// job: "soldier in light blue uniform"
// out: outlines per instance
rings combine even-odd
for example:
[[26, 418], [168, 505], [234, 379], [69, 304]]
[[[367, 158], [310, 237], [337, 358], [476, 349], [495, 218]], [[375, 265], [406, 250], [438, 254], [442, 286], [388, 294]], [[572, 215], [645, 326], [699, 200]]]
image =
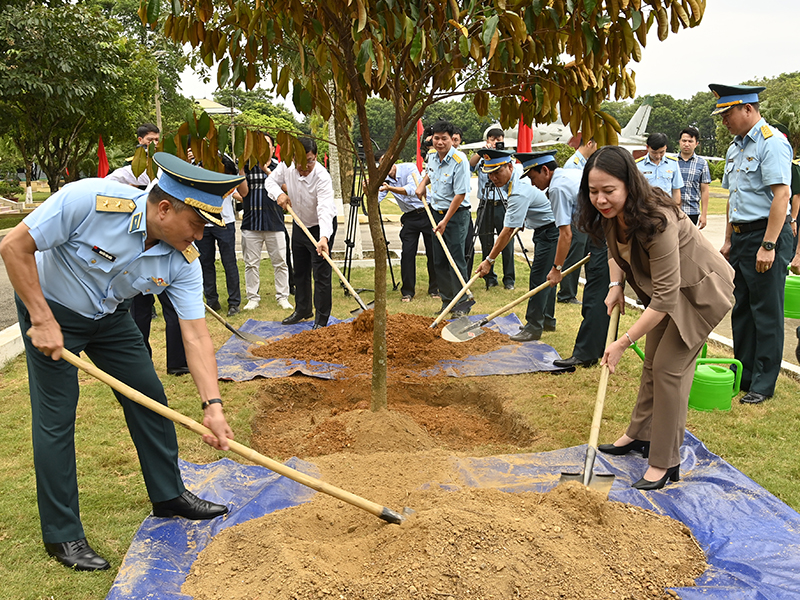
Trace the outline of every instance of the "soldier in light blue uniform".
[[[466, 260], [464, 250], [470, 217], [469, 213], [470, 173], [469, 164], [465, 155], [453, 147], [453, 125], [445, 121], [439, 121], [432, 126], [432, 149], [428, 155], [425, 167], [426, 172], [416, 191], [417, 197], [422, 198], [427, 195], [426, 187], [430, 182], [431, 190], [430, 203], [434, 219], [437, 224], [434, 232], [441, 234], [452, 258], [462, 278], [467, 279]], [[462, 284], [449, 262], [441, 244], [434, 244], [434, 261], [441, 297], [443, 310], [461, 289]], [[468, 313], [468, 309], [459, 304], [452, 311], [452, 317], [456, 318]]]
[[[561, 274], [571, 241], [571, 227], [577, 214], [577, 198], [583, 171], [559, 169], [554, 157], [555, 151], [549, 152], [517, 155], [535, 186], [542, 190], [547, 189], [559, 235], [558, 246], [553, 266], [546, 277], [552, 287], [545, 312], [545, 330], [555, 329], [556, 321], [554, 317], [555, 297], [555, 287], [561, 280]], [[583, 296], [582, 321], [571, 356], [567, 359], [554, 361], [554, 365], [561, 368], [571, 368], [579, 365], [587, 367], [596, 363], [603, 355], [609, 319], [604, 302], [609, 282], [609, 271], [605, 241], [601, 247], [590, 241], [588, 247], [591, 257], [585, 267], [586, 283]]]
[[[201, 396], [205, 424], [214, 434], [203, 437], [213, 447], [227, 450], [232, 433], [222, 411], [213, 346], [205, 325], [200, 264], [193, 241], [201, 238], [207, 221], [224, 227], [220, 217], [223, 197], [243, 179], [210, 172], [162, 152], [153, 159], [164, 170], [158, 184], [148, 193], [110, 180], [88, 179], [66, 185], [21, 222], [0, 242], [0, 250], [15, 292], [19, 321], [25, 343], [32, 411], [32, 438], [42, 536], [48, 553], [70, 568], [89, 571], [107, 569], [109, 564], [88, 545], [79, 514], [74, 438], [74, 425], [79, 392], [77, 369], [60, 358], [64, 347], [76, 354], [84, 351], [98, 368], [166, 406], [167, 399], [141, 335], [128, 311], [129, 299], [138, 294], [168, 293], [179, 315], [189, 367]], [[178, 446], [173, 423], [116, 392], [137, 450], [154, 516], [206, 519], [227, 513], [227, 507], [197, 498], [185, 489], [177, 462]]]
[[[588, 235], [580, 231], [575, 224], [577, 220], [577, 214], [571, 227], [572, 233], [572, 239], [569, 251], [565, 261], [566, 265], [574, 264], [585, 256], [588, 252]], [[559, 303], [580, 304], [577, 296], [580, 271], [578, 270], [562, 278], [556, 298]], [[589, 157], [591, 157], [597, 149], [597, 143], [591, 139], [584, 144], [581, 144], [573, 156], [568, 159], [563, 166], [564, 169], [578, 169], [582, 171]]]
[[647, 178], [651, 185], [662, 189], [675, 200], [677, 205], [681, 205], [681, 189], [684, 183], [676, 157], [666, 154], [668, 140], [666, 135], [662, 133], [654, 133], [647, 138], [647, 154], [636, 160], [637, 167]]
[[741, 389], [749, 392], [739, 400], [746, 404], [759, 404], [772, 396], [781, 364], [784, 342], [783, 312], [785, 279], [792, 254], [792, 233], [789, 212], [792, 150], [786, 138], [766, 123], [759, 112], [758, 95], [765, 87], [710, 84], [710, 88], [717, 98], [716, 107], [712, 114], [721, 114], [723, 123], [735, 137], [728, 150], [722, 184], [730, 193], [728, 201], [726, 239], [721, 251], [735, 270], [734, 287], [735, 303], [731, 313], [734, 353], [743, 366]]
[[[480, 150], [489, 157], [484, 157], [482, 169], [489, 176], [496, 187], [507, 195], [508, 201], [504, 219], [504, 226], [484, 261], [478, 266], [477, 273], [484, 277], [488, 274], [495, 259], [512, 238], [516, 229], [524, 227], [533, 230], [534, 256], [529, 278], [529, 289], [533, 289], [546, 281], [546, 277], [555, 258], [558, 236], [558, 229], [555, 225], [553, 214], [549, 201], [544, 193], [532, 185], [527, 177], [523, 175], [522, 169], [512, 163], [512, 153], [499, 150]], [[520, 332], [510, 337], [512, 341], [526, 342], [540, 339], [544, 328], [544, 311], [547, 300], [546, 294], [540, 293], [529, 298], [526, 314], [526, 323]]]

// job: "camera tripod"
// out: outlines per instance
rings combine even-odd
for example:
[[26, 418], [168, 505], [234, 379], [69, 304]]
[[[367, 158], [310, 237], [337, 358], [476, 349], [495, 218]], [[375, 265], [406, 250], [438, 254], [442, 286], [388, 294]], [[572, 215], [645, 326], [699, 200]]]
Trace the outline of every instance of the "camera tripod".
[[[507, 210], [507, 200], [503, 195], [490, 180], [484, 187], [476, 215], [475, 229], [468, 264], [473, 264], [475, 251], [475, 242], [482, 236], [487, 236], [491, 235], [493, 239], [495, 234], [494, 225], [494, 208], [498, 198], [502, 203], [504, 208]], [[522, 242], [519, 231], [514, 236], [522, 251], [529, 268], [532, 268], [531, 262], [528, 256], [528, 251]], [[488, 254], [491, 248], [481, 248], [484, 255]]]
[[[346, 247], [343, 270], [346, 280], [350, 281], [355, 242], [358, 225], [359, 208], [364, 215], [368, 216], [367, 206], [364, 200], [364, 183], [366, 179], [364, 161], [365, 157], [362, 151], [358, 151], [356, 165], [352, 183], [349, 204], [351, 208], [348, 215], [345, 242]], [[378, 215], [384, 240], [386, 244], [388, 261], [394, 292], [398, 289], [400, 283], [395, 280], [389, 247], [389, 243], [386, 234], [379, 203], [377, 205]], [[366, 288], [359, 288], [355, 292], [374, 291]], [[345, 296], [350, 294], [345, 288]], [[341, 282], [342, 288], [346, 287]]]

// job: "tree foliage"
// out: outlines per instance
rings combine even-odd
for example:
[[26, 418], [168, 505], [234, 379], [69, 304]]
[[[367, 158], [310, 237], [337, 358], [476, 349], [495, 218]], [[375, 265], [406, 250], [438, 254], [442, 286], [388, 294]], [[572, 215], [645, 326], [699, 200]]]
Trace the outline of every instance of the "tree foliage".
[[[378, 187], [428, 107], [439, 100], [469, 94], [479, 116], [488, 115], [491, 95], [499, 97], [501, 123], [505, 128], [517, 122], [521, 112], [528, 123], [550, 123], [560, 115], [564, 123], [603, 144], [616, 142], [619, 125], [599, 106], [608, 97], [625, 98], [635, 95], [634, 75], [627, 69], [631, 60], [639, 60], [651, 26], [656, 26], [659, 39], [665, 39], [670, 32], [701, 23], [705, 0], [548, 0], [500, 0], [490, 3], [467, 0], [432, 2], [420, 0], [272, 0], [232, 0], [216, 4], [209, 0], [185, 0], [171, 4], [163, 25], [165, 34], [198, 49], [209, 65], [218, 60], [218, 86], [245, 84], [249, 90], [266, 77], [283, 98], [291, 92], [295, 107], [304, 114], [317, 113], [328, 120], [336, 100], [355, 103], [369, 178], [367, 197], [375, 199]], [[368, 217], [376, 254], [375, 285], [376, 318], [373, 339], [373, 410], [385, 405], [386, 346], [385, 335], [386, 264], [385, 245], [375, 210]], [[381, 164], [375, 164], [366, 105], [373, 96], [392, 102], [396, 128]], [[150, 24], [160, 21], [160, 0], [142, 0], [139, 16]], [[295, 145], [284, 155], [287, 162], [295, 151], [302, 163], [302, 150]], [[287, 53], [298, 59], [286, 62]]]

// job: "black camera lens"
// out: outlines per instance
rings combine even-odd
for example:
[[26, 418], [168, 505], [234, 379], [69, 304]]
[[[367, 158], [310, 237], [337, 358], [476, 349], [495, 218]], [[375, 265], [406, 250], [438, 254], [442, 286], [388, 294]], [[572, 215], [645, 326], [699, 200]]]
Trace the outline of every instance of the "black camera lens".
[[504, 141], [497, 141], [495, 144], [495, 149], [500, 150], [506, 149], [505, 148]]

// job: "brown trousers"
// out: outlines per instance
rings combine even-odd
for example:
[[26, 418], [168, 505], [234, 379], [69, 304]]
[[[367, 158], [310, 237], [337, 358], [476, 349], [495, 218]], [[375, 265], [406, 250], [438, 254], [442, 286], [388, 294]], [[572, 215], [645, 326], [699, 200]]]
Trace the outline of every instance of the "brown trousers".
[[688, 399], [693, 379], [696, 359], [704, 343], [692, 348], [687, 347], [680, 335], [675, 322], [667, 315], [656, 327], [647, 334], [644, 365], [637, 399], [626, 435], [638, 440], [650, 441], [649, 465], [660, 468], [669, 468], [680, 464], [680, 447], [683, 442], [688, 409]]

